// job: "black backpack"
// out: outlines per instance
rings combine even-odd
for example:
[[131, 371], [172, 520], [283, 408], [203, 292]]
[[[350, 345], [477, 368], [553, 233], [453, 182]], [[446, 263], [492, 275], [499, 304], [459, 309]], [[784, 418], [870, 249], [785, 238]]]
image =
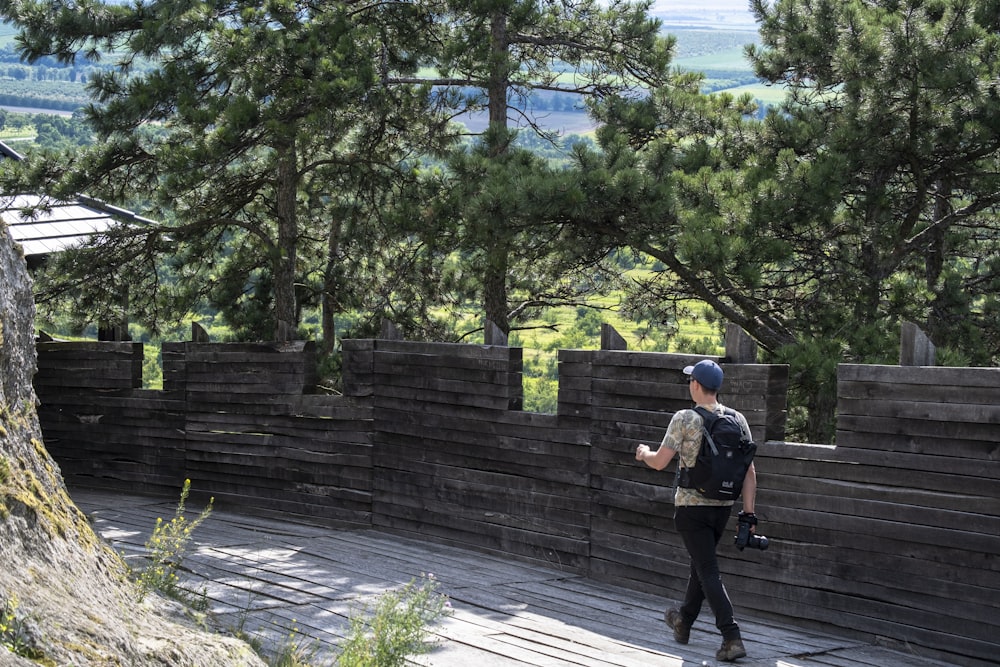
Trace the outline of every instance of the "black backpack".
[[756, 451], [757, 445], [745, 435], [733, 409], [725, 408], [722, 417], [700, 407], [694, 408], [703, 419], [703, 438], [695, 466], [691, 468], [678, 467], [678, 487], [693, 488], [706, 498], [718, 500], [735, 500], [740, 496], [744, 479]]

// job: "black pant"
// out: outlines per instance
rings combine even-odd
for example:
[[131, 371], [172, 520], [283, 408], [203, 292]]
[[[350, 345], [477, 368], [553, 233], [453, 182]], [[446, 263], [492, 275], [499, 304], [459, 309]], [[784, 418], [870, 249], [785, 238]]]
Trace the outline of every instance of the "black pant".
[[690, 574], [684, 601], [680, 610], [682, 620], [690, 626], [698, 616], [706, 598], [715, 616], [717, 626], [725, 641], [740, 638], [740, 630], [734, 619], [733, 607], [721, 579], [716, 553], [716, 548], [724, 533], [733, 506], [678, 506], [675, 511], [675, 526], [682, 539], [691, 558]]

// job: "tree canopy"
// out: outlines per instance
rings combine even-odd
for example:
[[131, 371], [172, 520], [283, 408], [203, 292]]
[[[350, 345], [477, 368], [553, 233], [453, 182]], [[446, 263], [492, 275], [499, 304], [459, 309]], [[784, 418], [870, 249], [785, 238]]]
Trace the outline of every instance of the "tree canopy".
[[[325, 340], [333, 341], [332, 314], [352, 310], [393, 316], [426, 333], [441, 330], [441, 310], [475, 301], [504, 332], [532, 306], [570, 300], [603, 280], [601, 261], [623, 247], [658, 259], [664, 270], [631, 286], [627, 310], [669, 320], [697, 300], [751, 333], [772, 360], [792, 364], [794, 403], [803, 410], [791, 432], [817, 442], [831, 439], [836, 364], [840, 361], [894, 362], [900, 321], [916, 321], [937, 343], [945, 363], [994, 364], [1000, 354], [998, 206], [1000, 202], [1000, 15], [997, 1], [753, 0], [761, 39], [745, 51], [761, 80], [788, 90], [787, 101], [759, 118], [751, 96], [702, 95], [702, 78], [670, 69], [673, 42], [649, 16], [650, 3], [512, 0], [431, 0], [369, 5], [355, 3], [162, 1], [124, 5], [88, 0], [0, 0], [0, 12], [16, 21], [25, 58], [111, 57], [116, 64], [88, 82], [96, 98], [88, 114], [101, 143], [81, 153], [33, 164], [30, 181], [54, 194], [84, 191], [121, 203], [146, 197], [169, 224], [105, 242], [106, 267], [136, 268], [130, 303], [155, 321], [165, 273], [173, 277], [171, 313], [207, 298], [248, 336], [293, 337], [304, 305], [322, 304]], [[527, 131], [541, 130], [526, 101], [539, 90], [581, 94], [599, 124], [596, 146], [569, 147], [567, 164], [557, 166], [514, 144], [518, 123]], [[475, 111], [486, 113], [487, 130], [471, 144], [458, 144], [453, 117]], [[87, 284], [96, 302], [113, 291], [110, 268], [91, 270]]]
[[[129, 308], [154, 326], [163, 303], [160, 269], [150, 256], [169, 257], [179, 287], [172, 313], [206, 297], [248, 335], [293, 339], [308, 286], [313, 285], [326, 306], [352, 301], [333, 284], [328, 263], [342, 258], [346, 247], [371, 233], [354, 235], [344, 207], [356, 211], [367, 202], [382, 202], [407, 179], [405, 160], [414, 154], [432, 155], [452, 137], [432, 108], [428, 87], [386, 85], [387, 72], [413, 73], [428, 33], [413, 29], [427, 19], [420, 6], [405, 3], [371, 6], [338, 3], [316, 6], [306, 2], [154, 2], [129, 5], [89, 1], [71, 5], [43, 0], [24, 3], [3, 2], [0, 8], [20, 26], [20, 47], [28, 60], [52, 55], [69, 63], [80, 54], [116, 58], [116, 67], [91, 78], [87, 85], [95, 100], [86, 112], [100, 142], [71, 158], [44, 162], [33, 180], [51, 194], [85, 192], [119, 203], [146, 200], [166, 224], [154, 228], [121, 230], [97, 257], [133, 269]], [[87, 282], [96, 303], [107, 286]], [[364, 194], [376, 182], [382, 190], [377, 196]], [[133, 68], [138, 61], [155, 63], [153, 67]]]
[[564, 279], [598, 260], [577, 251], [578, 246], [559, 243], [566, 220], [559, 209], [563, 191], [552, 185], [564, 179], [550, 165], [512, 147], [517, 126], [554, 140], [541, 126], [532, 108], [532, 98], [545, 91], [573, 95], [583, 101], [642, 95], [647, 89], [670, 84], [674, 40], [660, 32], [660, 23], [649, 16], [650, 0], [601, 2], [597, 0], [538, 1], [534, 0], [447, 0], [433, 29], [440, 47], [431, 59], [438, 76], [407, 80], [433, 83], [450, 96], [458, 114], [484, 112], [489, 122], [476, 150], [456, 156], [449, 167], [456, 176], [447, 209], [457, 227], [455, 236], [467, 264], [477, 266], [484, 315], [506, 333], [532, 304], [557, 304], [576, 299], [581, 282]]
[[634, 303], [663, 307], [698, 298], [751, 333], [776, 360], [791, 361], [798, 403], [806, 406], [810, 422], [802, 428], [814, 442], [831, 439], [836, 367], [839, 360], [894, 364], [901, 321], [918, 322], [955, 362], [994, 364], [1000, 351], [998, 224], [1000, 137], [996, 3], [911, 1], [887, 3], [781, 0], [752, 3], [760, 25], [761, 44], [747, 49], [760, 77], [788, 89], [787, 102], [756, 123], [739, 112], [745, 102], [718, 95], [715, 112], [704, 112], [700, 130], [678, 135], [669, 119], [682, 110], [675, 99], [656, 92], [639, 109], [620, 115], [615, 125], [646, 153], [670, 155], [672, 209], [641, 225], [624, 224], [614, 230], [620, 239], [661, 260], [669, 269], [634, 293]]

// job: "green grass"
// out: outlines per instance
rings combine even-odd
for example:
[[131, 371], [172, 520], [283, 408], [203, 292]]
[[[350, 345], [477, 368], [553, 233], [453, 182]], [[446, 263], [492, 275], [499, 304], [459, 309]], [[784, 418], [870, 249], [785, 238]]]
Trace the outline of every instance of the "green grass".
[[746, 59], [742, 48], [731, 48], [726, 50], [696, 57], [679, 58], [673, 63], [678, 67], [685, 70], [694, 71], [717, 70], [744, 70], [748, 72], [752, 71], [749, 63]]
[[776, 106], [780, 104], [785, 100], [786, 92], [783, 87], [760, 84], [749, 85], [739, 86], [716, 92], [726, 92], [737, 96], [749, 92], [754, 98], [768, 105]]
[[[558, 307], [550, 310], [544, 317], [524, 323], [517, 333], [527, 356], [529, 352], [550, 352], [566, 346], [562, 343], [574, 343], [570, 349], [600, 349], [600, 330], [579, 335], [574, 333], [579, 321], [577, 309], [572, 307]], [[598, 310], [598, 316], [601, 321], [610, 325], [627, 341], [630, 350], [667, 352], [676, 350], [672, 344], [665, 347], [643, 335], [649, 326], [626, 319], [616, 310]], [[696, 339], [720, 337], [718, 326], [700, 315], [695, 315], [679, 323], [680, 336]], [[613, 308], [617, 299], [614, 295], [591, 300], [592, 304]]]
[[7, 139], [32, 139], [36, 136], [36, 132], [34, 126], [27, 126], [19, 128], [6, 127], [0, 130], [0, 140]]
[[523, 370], [523, 409], [527, 411], [553, 414], [557, 411], [558, 393], [558, 350], [598, 350], [601, 344], [600, 325], [604, 323], [611, 325], [626, 342], [629, 350], [653, 352], [675, 352], [720, 355], [724, 353], [724, 343], [718, 324], [704, 316], [705, 307], [692, 304], [692, 316], [680, 322], [678, 335], [668, 339], [663, 329], [625, 320], [615, 308], [617, 298], [613, 295], [592, 300], [593, 305], [599, 304], [613, 309], [586, 312], [581, 316], [577, 308], [569, 307], [552, 308], [541, 318], [524, 324], [527, 328], [514, 331], [510, 337], [510, 346], [522, 348]]

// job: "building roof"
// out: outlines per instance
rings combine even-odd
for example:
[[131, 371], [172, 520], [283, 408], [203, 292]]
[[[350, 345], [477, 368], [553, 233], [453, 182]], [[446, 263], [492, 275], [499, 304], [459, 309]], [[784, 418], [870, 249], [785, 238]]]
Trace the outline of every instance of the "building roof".
[[[130, 223], [152, 224], [151, 220], [139, 217], [135, 213], [107, 204], [103, 201], [81, 195], [70, 201], [52, 201], [38, 195], [18, 194], [0, 196], [0, 219], [7, 227], [14, 241], [21, 246], [26, 257], [38, 257], [61, 251], [84, 243], [94, 235], [104, 232], [117, 224]], [[22, 156], [0, 141], [0, 159], [22, 160]]]
[[21, 161], [23, 157], [7, 145], [0, 140], [0, 158], [7, 158], [12, 159], [16, 161]]
[[83, 244], [94, 235], [102, 233], [116, 225], [129, 221], [153, 224], [150, 220], [144, 219], [129, 211], [112, 206], [95, 199], [79, 196], [73, 201], [43, 201], [42, 197], [35, 195], [16, 195], [12, 197], [0, 197], [0, 218], [6, 224], [13, 240], [21, 246], [26, 257], [50, 254]]

